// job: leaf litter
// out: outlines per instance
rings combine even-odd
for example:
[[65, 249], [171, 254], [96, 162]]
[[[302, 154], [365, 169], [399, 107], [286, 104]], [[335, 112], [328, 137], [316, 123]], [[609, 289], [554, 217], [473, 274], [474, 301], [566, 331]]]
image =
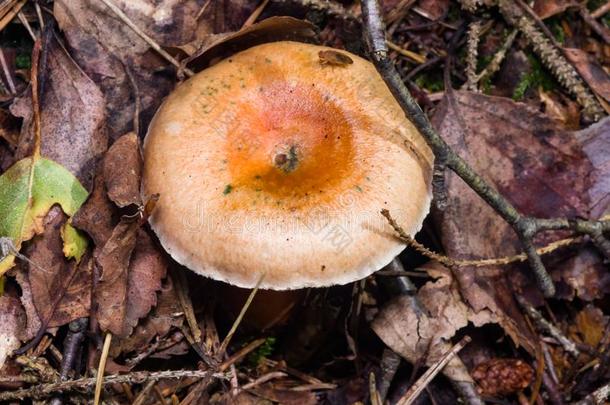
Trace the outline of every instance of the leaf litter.
[[[74, 377], [92, 375], [86, 367], [97, 364], [104, 333], [114, 336], [106, 373], [214, 367], [202, 353], [214, 353], [234, 317], [226, 311], [232, 289], [189, 275], [189, 296], [196, 324], [188, 324], [168, 267], [182, 271], [160, 247], [144, 220], [155, 204], [141, 200], [139, 187], [142, 167], [140, 144], [154, 113], [185, 71], [174, 69], [102, 2], [57, 0], [46, 11], [44, 31], [36, 20], [36, 5], [27, 3], [25, 17], [40, 35], [41, 56], [32, 58], [39, 96], [38, 106], [28, 90], [13, 98], [9, 119], [0, 119], [0, 236], [7, 236], [28, 260], [4, 259], [0, 298], [0, 384], [25, 373], [39, 383], [50, 380], [65, 365]], [[340, 286], [296, 295], [287, 319], [261, 331], [245, 320], [222, 361], [231, 378], [225, 385], [207, 381], [160, 379], [148, 392], [137, 382], [109, 394], [120, 403], [156, 398], [217, 403], [350, 403], [375, 399], [375, 388], [387, 383], [391, 398], [400, 398], [425, 367], [432, 367], [463, 335], [471, 335], [474, 341], [444, 369], [447, 378], [464, 384], [456, 393], [441, 380], [419, 398], [433, 403], [458, 396], [472, 402], [481, 393], [512, 403], [539, 392], [546, 399], [559, 393], [581, 398], [608, 382], [604, 367], [588, 369], [586, 364], [602, 361], [609, 345], [606, 298], [610, 286], [606, 260], [585, 236], [543, 258], [559, 289], [554, 300], [544, 300], [526, 265], [448, 268], [411, 252], [399, 258], [407, 270], [419, 270], [411, 291], [395, 276], [371, 276], [360, 290]], [[410, 51], [431, 62], [448, 58], [447, 42], [468, 17], [483, 19], [493, 28], [481, 35], [482, 58], [495, 55], [507, 27], [501, 15], [479, 13], [492, 2], [427, 0], [384, 2], [393, 43], [406, 52], [391, 52], [396, 64], [424, 105], [444, 139], [522, 212], [542, 217], [599, 218], [608, 213], [610, 191], [608, 155], [609, 118], [588, 127], [577, 104], [557, 83], [547, 83], [543, 65], [519, 39], [498, 71], [474, 91], [443, 92], [442, 66], [436, 62], [419, 66], [406, 56]], [[257, 1], [113, 0], [129, 20], [185, 66], [197, 70], [240, 49], [270, 40], [295, 39], [330, 44], [363, 54], [359, 8], [351, 2]], [[430, 247], [456, 260], [508, 256], [519, 253], [520, 246], [510, 227], [453, 173], [444, 173], [447, 208], [435, 211], [419, 237]], [[607, 44], [578, 16], [576, 4], [567, 1], [534, 2], [533, 9], [551, 29], [570, 39], [562, 52], [604, 106], [609, 101]], [[576, 361], [523, 311], [515, 297], [524, 297], [569, 339], [589, 349]], [[88, 343], [72, 352], [61, 338], [75, 320], [89, 317]], [[388, 382], [379, 383], [382, 350], [388, 348], [404, 358]], [[538, 247], [572, 234], [566, 231], [541, 233], [534, 241]], [[466, 59], [459, 55], [451, 72], [456, 89], [462, 82]], [[258, 6], [262, 6], [261, 22], [239, 30]], [[10, 354], [30, 340], [30, 354], [17, 361]], [[543, 345], [551, 346], [542, 372], [538, 366]], [[502, 338], [494, 342], [476, 336], [490, 330]], [[271, 343], [250, 351], [248, 344], [262, 338]], [[27, 389], [37, 385], [18, 380], [15, 386]], [[521, 88], [523, 103], [509, 99]], [[198, 328], [202, 341], [195, 340], [192, 327]], [[21, 131], [16, 131], [14, 119], [22, 120]], [[377, 376], [377, 385], [370, 386], [371, 374]], [[601, 3], [588, 4], [591, 14]], [[497, 385], [497, 375], [510, 376]], [[37, 108], [41, 124], [37, 134]], [[64, 403], [77, 398], [67, 394]]]

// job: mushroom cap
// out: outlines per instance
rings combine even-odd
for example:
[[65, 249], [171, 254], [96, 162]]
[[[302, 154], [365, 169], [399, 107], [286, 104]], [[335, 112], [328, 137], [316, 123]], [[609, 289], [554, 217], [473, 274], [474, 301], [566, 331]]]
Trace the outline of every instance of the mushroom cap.
[[[164, 248], [175, 260], [199, 274], [242, 287], [252, 288], [264, 273], [261, 288], [292, 289], [343, 284], [363, 278], [386, 265], [405, 248], [380, 212], [385, 207], [405, 231], [412, 235], [419, 230], [430, 206], [433, 155], [420, 134], [408, 119], [371, 63], [355, 55], [321, 46], [286, 41], [263, 44], [238, 53], [199, 73], [179, 86], [164, 102], [153, 119], [144, 143], [143, 197], [158, 193], [160, 197], [149, 221]], [[340, 63], [328, 63], [328, 51], [341, 52]]]

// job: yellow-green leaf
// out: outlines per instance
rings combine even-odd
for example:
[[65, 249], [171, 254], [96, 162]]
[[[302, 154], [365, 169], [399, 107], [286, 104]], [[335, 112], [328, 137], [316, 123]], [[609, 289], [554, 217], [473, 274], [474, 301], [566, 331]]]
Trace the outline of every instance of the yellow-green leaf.
[[64, 243], [63, 250], [64, 255], [68, 258], [75, 258], [78, 262], [81, 259], [87, 247], [87, 240], [82, 233], [82, 232], [73, 227], [70, 222], [66, 222], [61, 230], [61, 235]]
[[[36, 234], [42, 231], [42, 221], [49, 210], [54, 204], [59, 204], [65, 213], [70, 216], [74, 214], [87, 198], [88, 193], [73, 174], [57, 163], [51, 160], [35, 156], [22, 159], [9, 168], [0, 178], [0, 237], [10, 237], [16, 248], [20, 248], [22, 242], [28, 240]], [[69, 231], [67, 242], [71, 245], [67, 250], [72, 257], [81, 257], [86, 247], [86, 239], [75, 231]], [[0, 275], [4, 274], [14, 263], [14, 257], [10, 255], [0, 262]]]

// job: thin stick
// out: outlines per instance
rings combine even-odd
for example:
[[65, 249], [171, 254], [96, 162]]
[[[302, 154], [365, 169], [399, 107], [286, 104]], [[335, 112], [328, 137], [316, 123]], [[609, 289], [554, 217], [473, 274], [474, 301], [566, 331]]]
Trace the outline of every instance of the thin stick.
[[591, 16], [596, 19], [604, 15], [610, 11], [610, 1], [607, 1], [606, 3], [595, 10], [591, 13]]
[[540, 329], [547, 333], [551, 336], [563, 347], [565, 351], [569, 353], [576, 358], [580, 355], [580, 351], [574, 342], [573, 342], [567, 337], [556, 327], [542, 316], [542, 314], [538, 311], [523, 298], [517, 295], [517, 301], [536, 325]]
[[240, 390], [248, 390], [253, 388], [259, 385], [274, 379], [286, 377], [288, 375], [287, 374], [283, 372], [275, 371], [276, 372], [271, 372], [264, 375], [249, 383], [242, 386]]
[[[527, 253], [521, 253], [516, 255], [485, 259], [463, 260], [459, 260], [448, 257], [432, 251], [408, 235], [390, 214], [388, 210], [385, 209], [380, 212], [385, 216], [389, 223], [397, 233], [399, 238], [421, 254], [446, 266], [467, 267], [467, 266], [482, 267], [496, 265], [506, 265], [517, 262], [522, 262], [527, 260]], [[535, 250], [538, 255], [545, 255], [563, 247], [568, 246], [578, 241], [578, 238], [565, 238], [551, 243]]]
[[[111, 384], [140, 384], [152, 380], [157, 381], [167, 379], [178, 379], [189, 378], [196, 379], [215, 378], [226, 379], [226, 375], [222, 373], [215, 373], [209, 370], [165, 370], [167, 371], [148, 372], [142, 371], [119, 375], [108, 375], [104, 377], [101, 383], [104, 386]], [[0, 401], [7, 401], [22, 400], [26, 398], [42, 398], [57, 392], [64, 392], [76, 390], [90, 390], [96, 386], [97, 382], [97, 377], [92, 378], [85, 378], [61, 382], [37, 385], [29, 388], [15, 391], [6, 391], [0, 392]]]
[[388, 40], [387, 43], [388, 47], [401, 55], [406, 57], [415, 62], [419, 64], [423, 64], [426, 62], [426, 58], [416, 53], [403, 48], [396, 44]]
[[218, 358], [222, 358], [232, 338], [243, 318], [247, 310], [251, 304], [263, 280], [265, 275], [263, 273], [260, 277], [241, 310], [237, 318], [234, 322], [231, 328], [222, 342], [220, 346], [217, 354]]
[[43, 31], [45, 27], [44, 23], [44, 19], [43, 17], [41, 8], [37, 1], [34, 2], [35, 9], [37, 16], [39, 22], [40, 30]]
[[264, 9], [268, 4], [270, 0], [263, 0], [261, 3], [253, 12], [244, 23], [242, 26], [242, 29], [251, 26], [257, 19], [260, 16]]
[[112, 339], [112, 333], [107, 333], [105, 337], [96, 378], [95, 391], [94, 400], [93, 404], [98, 405], [101, 398], [101, 395], [103, 384], [104, 375], [106, 364], [107, 359], [109, 352]]
[[413, 385], [397, 403], [397, 405], [409, 405], [414, 402], [423, 390], [436, 375], [448, 364], [451, 359], [453, 359], [462, 348], [472, 340], [469, 336], [466, 336], [455, 345], [434, 365], [427, 370]]
[[260, 338], [253, 341], [244, 347], [234, 354], [219, 366], [218, 370], [222, 372], [226, 371], [229, 367], [239, 361], [254, 350], [263, 344], [266, 340], [266, 338]]
[[33, 29], [29, 23], [29, 22], [25, 16], [22, 11], [19, 11], [17, 15], [22, 24], [25, 26], [33, 41], [36, 41], [36, 35]]
[[12, 95], [16, 94], [16, 87], [13, 80], [5, 58], [3, 50], [0, 47], [0, 63], [2, 66], [3, 71], [10, 91]]
[[99, 0], [103, 3], [122, 21], [127, 25], [150, 46], [165, 59], [177, 68], [182, 70], [190, 77], [194, 75], [194, 72], [190, 69], [181, 67], [180, 63], [168, 53], [155, 41], [145, 33], [136, 25], [131, 21], [127, 15], [110, 0]]
[[[469, 164], [454, 151], [435, 130], [425, 114], [421, 109], [406, 87], [388, 54], [388, 47], [386, 43], [384, 27], [381, 15], [381, 10], [377, 0], [362, 0], [362, 9], [366, 39], [369, 46], [371, 57], [375, 66], [406, 115], [422, 135], [433, 151], [437, 159], [443, 162], [461, 178], [474, 191], [496, 211], [513, 229], [518, 236], [526, 254], [531, 268], [536, 278], [539, 287], [545, 296], [550, 297], [555, 294], [555, 286], [533, 244], [533, 237], [539, 232], [543, 230], [542, 224], [543, 220], [524, 216], [501, 194], [472, 169]], [[599, 242], [604, 242], [603, 238], [598, 238]], [[562, 224], [570, 221], [564, 220]]]

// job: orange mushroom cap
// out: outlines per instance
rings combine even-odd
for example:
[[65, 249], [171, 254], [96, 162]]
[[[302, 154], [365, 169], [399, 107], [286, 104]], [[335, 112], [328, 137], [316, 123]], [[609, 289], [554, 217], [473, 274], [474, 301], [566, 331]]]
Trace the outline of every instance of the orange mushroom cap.
[[[165, 101], [151, 123], [144, 145], [143, 195], [161, 194], [150, 222], [164, 247], [175, 260], [200, 274], [246, 288], [252, 288], [264, 273], [262, 288], [287, 289], [344, 284], [367, 276], [390, 262], [405, 246], [396, 237], [380, 210], [386, 208], [407, 233], [414, 234], [419, 230], [430, 206], [433, 155], [420, 134], [406, 117], [371, 63], [355, 55], [325, 47], [295, 42], [274, 42], [247, 49], [201, 72], [179, 86]], [[339, 52], [354, 63], [328, 63], [328, 51]]]

